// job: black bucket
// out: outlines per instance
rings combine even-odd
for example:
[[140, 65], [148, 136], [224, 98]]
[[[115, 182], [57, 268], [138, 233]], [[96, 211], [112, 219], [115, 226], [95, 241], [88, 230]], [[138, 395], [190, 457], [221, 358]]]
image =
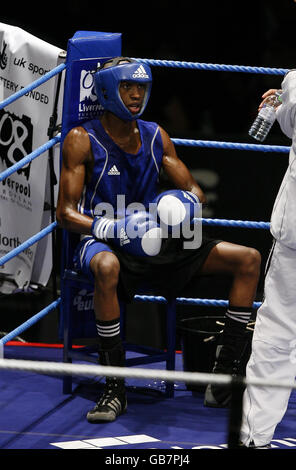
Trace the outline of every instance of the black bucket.
[[[207, 373], [212, 372], [215, 360], [216, 350], [223, 328], [225, 320], [225, 317], [221, 316], [202, 316], [182, 319], [179, 324], [178, 329], [180, 333], [180, 337], [182, 349], [183, 365], [183, 370], [191, 372], [202, 372]], [[192, 391], [203, 392], [205, 391], [206, 385], [201, 385], [193, 383], [186, 383], [187, 389]]]

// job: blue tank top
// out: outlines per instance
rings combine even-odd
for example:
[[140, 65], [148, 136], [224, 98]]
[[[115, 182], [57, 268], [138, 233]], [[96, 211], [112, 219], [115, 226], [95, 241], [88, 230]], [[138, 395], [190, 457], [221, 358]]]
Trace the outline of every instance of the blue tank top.
[[141, 120], [137, 120], [142, 145], [137, 154], [130, 154], [123, 151], [110, 137], [105, 131], [100, 121], [97, 119], [81, 124], [88, 133], [94, 158], [94, 165], [91, 180], [85, 187], [78, 208], [79, 212], [93, 217], [97, 215], [96, 206], [102, 207], [102, 203], [109, 203], [113, 208], [115, 217], [120, 217], [124, 215], [118, 208], [118, 196], [120, 196], [120, 206], [125, 201], [125, 207], [132, 203], [142, 203], [147, 209], [149, 204], [157, 195], [159, 172], [162, 164], [163, 152], [163, 145], [159, 127], [156, 123]]

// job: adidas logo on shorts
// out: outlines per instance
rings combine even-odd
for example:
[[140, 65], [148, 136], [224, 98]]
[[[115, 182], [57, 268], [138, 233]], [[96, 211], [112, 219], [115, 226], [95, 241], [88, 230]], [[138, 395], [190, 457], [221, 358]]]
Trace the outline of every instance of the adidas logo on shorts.
[[120, 173], [116, 166], [117, 165], [113, 165], [108, 172], [108, 175], [120, 175]]
[[146, 72], [145, 67], [144, 69], [143, 65], [140, 65], [138, 69], [136, 70], [132, 76], [134, 78], [149, 78], [148, 74]]

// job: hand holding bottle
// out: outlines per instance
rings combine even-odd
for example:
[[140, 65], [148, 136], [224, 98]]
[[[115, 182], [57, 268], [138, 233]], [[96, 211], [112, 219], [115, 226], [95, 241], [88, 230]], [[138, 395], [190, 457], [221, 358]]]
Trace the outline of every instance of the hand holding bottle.
[[256, 139], [260, 141], [264, 141], [272, 126], [276, 118], [276, 109], [281, 103], [281, 98], [282, 90], [271, 89], [262, 95], [263, 100], [260, 104], [258, 110], [259, 112], [256, 118], [249, 131], [249, 135]]
[[277, 97], [274, 104], [276, 108], [278, 106], [281, 104], [281, 99], [280, 99], [282, 92], [282, 90], [280, 89], [270, 89], [262, 95], [262, 97], [263, 99], [258, 108], [258, 112], [260, 112], [260, 111], [267, 101], [269, 101], [270, 97]]

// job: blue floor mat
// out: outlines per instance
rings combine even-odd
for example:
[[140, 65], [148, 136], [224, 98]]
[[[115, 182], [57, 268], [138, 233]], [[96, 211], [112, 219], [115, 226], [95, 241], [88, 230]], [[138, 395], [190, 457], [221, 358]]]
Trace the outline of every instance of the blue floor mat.
[[[85, 418], [88, 410], [92, 408], [98, 394], [102, 387], [102, 379], [98, 377], [90, 378], [74, 378], [72, 395], [63, 394], [62, 380], [61, 376], [52, 376], [12, 370], [2, 370], [0, 377], [0, 449], [141, 449], [225, 449], [228, 437], [228, 410], [203, 407], [203, 394], [189, 391], [183, 383], [175, 384], [175, 398], [165, 398], [162, 393], [163, 383], [153, 382], [143, 379], [127, 379], [128, 408], [126, 413], [121, 416], [113, 423], [89, 424]], [[296, 449], [296, 396], [293, 391], [286, 415], [277, 429], [272, 443], [275, 449]], [[62, 362], [62, 349], [42, 347], [5, 346], [5, 357], [8, 358]], [[176, 353], [176, 369], [182, 370], [182, 355]], [[163, 362], [144, 367], [159, 369], [164, 367]]]

